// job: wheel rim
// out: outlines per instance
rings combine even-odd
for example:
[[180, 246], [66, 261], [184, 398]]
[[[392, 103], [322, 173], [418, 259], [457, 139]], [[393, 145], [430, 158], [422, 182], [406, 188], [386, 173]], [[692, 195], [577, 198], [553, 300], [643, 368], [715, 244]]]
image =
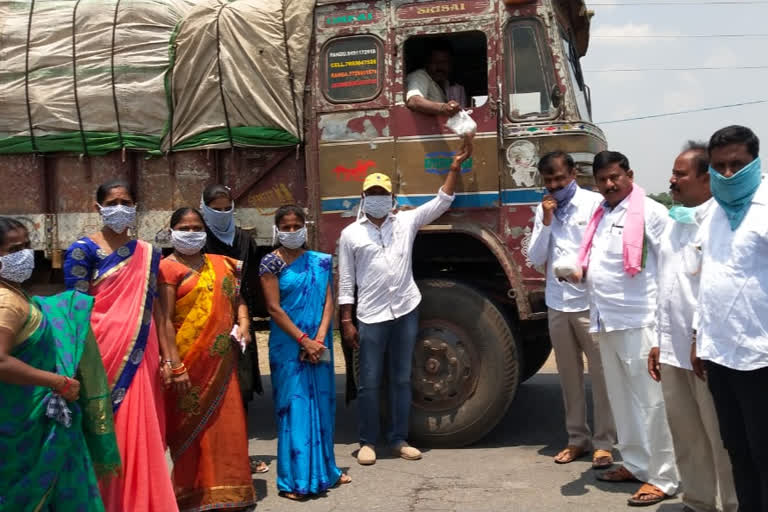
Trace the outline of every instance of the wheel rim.
[[413, 406], [429, 411], [438, 411], [452, 409], [462, 404], [474, 391], [477, 383], [479, 356], [467, 333], [459, 326], [443, 319], [436, 319], [422, 322], [413, 356], [413, 371], [412, 376]]

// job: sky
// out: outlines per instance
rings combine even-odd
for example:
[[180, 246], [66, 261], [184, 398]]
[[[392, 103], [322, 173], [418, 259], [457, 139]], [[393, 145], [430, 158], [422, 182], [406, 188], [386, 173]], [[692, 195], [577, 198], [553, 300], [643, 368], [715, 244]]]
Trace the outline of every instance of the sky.
[[[608, 121], [768, 99], [768, 37], [700, 38], [657, 38], [653, 35], [767, 34], [768, 3], [721, 5], [700, 5], [715, 0], [703, 0], [697, 5], [671, 5], [685, 0], [668, 0], [661, 5], [648, 5], [640, 0], [587, 0], [587, 6], [596, 12], [592, 22], [592, 37], [587, 55], [582, 61], [586, 81], [592, 92], [593, 118], [606, 134], [610, 149], [620, 151], [628, 156], [637, 181], [651, 194], [666, 191], [674, 160], [688, 139], [706, 141], [718, 129], [734, 123], [751, 127], [768, 149], [768, 103], [653, 119], [602, 124]], [[638, 68], [722, 67], [767, 66], [763, 69], [680, 71], [600, 72], [595, 70]], [[610, 5], [622, 3], [638, 3], [632, 6]], [[765, 159], [764, 172], [768, 169], [768, 159]], [[624, 36], [616, 39], [604, 36]]]

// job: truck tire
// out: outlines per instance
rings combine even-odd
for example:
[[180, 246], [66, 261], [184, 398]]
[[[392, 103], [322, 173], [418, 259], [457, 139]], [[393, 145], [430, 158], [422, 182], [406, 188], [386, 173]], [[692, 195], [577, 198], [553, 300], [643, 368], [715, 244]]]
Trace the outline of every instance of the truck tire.
[[412, 381], [413, 394], [410, 436], [416, 442], [432, 446], [461, 447], [477, 442], [495, 427], [504, 416], [517, 390], [521, 372], [520, 350], [505, 317], [496, 305], [479, 291], [465, 284], [449, 280], [423, 280], [418, 283], [423, 296], [420, 311], [419, 337], [414, 350]]

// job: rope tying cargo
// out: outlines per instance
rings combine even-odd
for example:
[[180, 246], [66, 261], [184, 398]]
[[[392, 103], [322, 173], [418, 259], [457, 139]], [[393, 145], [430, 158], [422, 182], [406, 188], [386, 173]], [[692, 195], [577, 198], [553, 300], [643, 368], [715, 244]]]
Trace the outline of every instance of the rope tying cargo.
[[77, 83], [77, 66], [76, 35], [76, 17], [78, 8], [81, 0], [77, 0], [74, 5], [72, 17], [72, 48], [73, 70], [73, 92], [76, 112], [78, 120], [79, 129], [82, 143], [83, 156], [89, 156], [83, 121], [78, 94]]
[[31, 107], [29, 88], [29, 68], [30, 46], [32, 22], [35, 5], [35, 0], [31, 0], [28, 21], [25, 55], [25, 71], [24, 76], [25, 94], [26, 106], [30, 136], [31, 145], [34, 153], [38, 153], [38, 149], [33, 126]]
[[110, 58], [111, 84], [116, 123], [120, 147], [125, 149], [125, 145], [121, 126], [116, 88], [115, 65], [115, 51], [116, 33], [118, 18], [118, 12], [121, 0], [117, 0], [115, 5], [113, 22], [111, 44]]
[[234, 149], [234, 144], [231, 126], [224, 91], [224, 80], [221, 62], [221, 49], [220, 26], [220, 19], [222, 11], [227, 7], [227, 4], [221, 6], [217, 13], [216, 20], [216, 27], [217, 67], [219, 78], [219, 90], [222, 103], [224, 119], [226, 124], [227, 134], [231, 148]]

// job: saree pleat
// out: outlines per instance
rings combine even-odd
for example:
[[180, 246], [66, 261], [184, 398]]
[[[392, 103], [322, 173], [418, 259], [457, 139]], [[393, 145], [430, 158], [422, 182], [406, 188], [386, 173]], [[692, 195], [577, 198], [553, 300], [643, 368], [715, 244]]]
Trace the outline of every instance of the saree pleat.
[[[335, 463], [333, 444], [335, 424], [335, 384], [332, 328], [323, 342], [331, 355], [331, 362], [313, 364], [299, 360], [299, 344], [272, 320], [269, 344], [269, 352], [274, 402], [278, 429], [277, 484], [279, 490], [300, 494], [315, 494], [323, 492], [337, 483], [342, 473]], [[313, 337], [317, 334], [322, 318], [327, 288], [331, 278], [331, 255], [308, 251], [282, 270], [278, 276], [281, 306], [297, 327]]]
[[89, 324], [89, 318], [93, 302], [91, 298], [77, 292], [70, 291], [47, 298], [36, 297], [31, 300], [42, 312], [43, 320], [35, 332], [11, 352], [13, 356], [35, 368], [77, 378], [81, 383], [81, 396], [78, 402], [67, 403], [66, 407], [72, 413], [70, 426], [46, 415], [47, 401], [56, 398], [49, 388], [37, 386], [22, 386], [0, 383], [0, 453], [4, 454], [0, 467], [0, 512], [42, 510], [56, 512], [102, 512], [104, 508], [99, 494], [94, 466], [103, 474], [112, 474], [119, 469], [120, 461], [115, 439], [104, 370], [96, 349]]
[[230, 335], [234, 319], [234, 308], [239, 292], [237, 281], [239, 262], [226, 257], [207, 254], [201, 273], [190, 272], [184, 265], [168, 260], [162, 261], [160, 282], [177, 285], [174, 325], [177, 333], [176, 342], [181, 358], [188, 370], [192, 388], [182, 394], [170, 391], [167, 407], [168, 441], [174, 463], [173, 480], [180, 511], [196, 511], [250, 506], [256, 502], [249, 463], [246, 423], [236, 372], [237, 352]]

